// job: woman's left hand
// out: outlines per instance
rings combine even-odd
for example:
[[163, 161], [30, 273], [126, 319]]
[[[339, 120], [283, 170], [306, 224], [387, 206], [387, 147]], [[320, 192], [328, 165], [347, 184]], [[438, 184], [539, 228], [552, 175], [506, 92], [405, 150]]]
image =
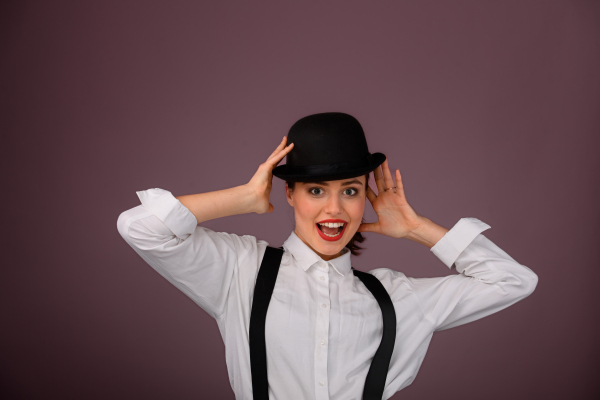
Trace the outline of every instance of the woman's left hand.
[[378, 217], [378, 221], [374, 223], [364, 223], [359, 226], [358, 232], [374, 232], [396, 238], [401, 238], [407, 236], [421, 225], [423, 220], [408, 203], [405, 195], [399, 169], [395, 171], [396, 183], [394, 182], [386, 159], [381, 166], [381, 171], [379, 167], [373, 172], [378, 190], [378, 195], [369, 186], [367, 190], [367, 197], [371, 203]]

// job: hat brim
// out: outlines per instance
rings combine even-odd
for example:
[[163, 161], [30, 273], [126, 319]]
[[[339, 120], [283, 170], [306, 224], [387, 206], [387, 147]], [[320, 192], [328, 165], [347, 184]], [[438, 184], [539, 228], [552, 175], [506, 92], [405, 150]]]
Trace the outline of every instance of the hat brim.
[[381, 153], [371, 153], [372, 163], [361, 167], [340, 171], [325, 171], [321, 173], [299, 174], [288, 174], [287, 171], [286, 164], [275, 167], [272, 171], [273, 175], [283, 180], [298, 182], [305, 182], [324, 181], [348, 179], [361, 176], [376, 169], [378, 167], [386, 160], [386, 156]]

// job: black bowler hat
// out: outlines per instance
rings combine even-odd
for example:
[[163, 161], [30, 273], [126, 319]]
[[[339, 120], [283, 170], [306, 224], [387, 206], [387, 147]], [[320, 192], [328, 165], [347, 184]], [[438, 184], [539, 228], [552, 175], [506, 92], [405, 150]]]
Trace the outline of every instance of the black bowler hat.
[[356, 118], [348, 114], [340, 112], [327, 112], [307, 116], [300, 119], [289, 129], [287, 144], [294, 143], [294, 147], [287, 155], [287, 163], [276, 167], [272, 170], [273, 175], [284, 180], [303, 182], [312, 181], [341, 180], [360, 176], [372, 171], [384, 162], [386, 158], [382, 153], [369, 153], [365, 136], [362, 127]]

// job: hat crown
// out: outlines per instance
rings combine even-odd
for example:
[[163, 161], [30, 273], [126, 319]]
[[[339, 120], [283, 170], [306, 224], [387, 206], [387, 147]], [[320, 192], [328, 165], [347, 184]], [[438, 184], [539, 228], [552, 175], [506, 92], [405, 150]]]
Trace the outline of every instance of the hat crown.
[[306, 166], [334, 164], [359, 160], [366, 160], [370, 154], [363, 129], [358, 120], [349, 114], [338, 112], [327, 112], [305, 116], [292, 125], [288, 134], [288, 143], [294, 143], [294, 148], [287, 156], [287, 166]]
[[273, 176], [290, 181], [299, 181], [308, 182], [317, 180], [321, 181], [347, 179], [363, 175], [377, 168], [385, 159], [385, 155], [381, 153], [370, 154], [363, 130], [357, 119], [348, 114], [340, 112], [328, 112], [305, 116], [292, 125], [288, 134], [288, 143], [294, 143], [294, 148], [287, 154], [286, 163], [273, 168]]

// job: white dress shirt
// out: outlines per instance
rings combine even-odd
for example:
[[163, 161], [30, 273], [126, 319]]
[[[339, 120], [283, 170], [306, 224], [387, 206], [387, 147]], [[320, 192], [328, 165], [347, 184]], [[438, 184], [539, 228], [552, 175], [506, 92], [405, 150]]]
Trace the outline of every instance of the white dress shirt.
[[[273, 400], [339, 400], [361, 399], [367, 373], [382, 336], [382, 315], [377, 301], [360, 280], [352, 274], [350, 251], [345, 248], [341, 256], [327, 262], [323, 260], [292, 232], [283, 245], [285, 250], [266, 318], [266, 334], [269, 398]], [[127, 243], [156, 271], [188, 296], [217, 321], [226, 349], [226, 360], [230, 382], [237, 399], [252, 399], [249, 341], [249, 323], [255, 282], [267, 243], [252, 236], [213, 231], [198, 225], [194, 215], [168, 191], [160, 188], [137, 192], [141, 205], [124, 212], [118, 217], [118, 230]], [[430, 250], [450, 269], [454, 263], [459, 274], [432, 278], [412, 278], [392, 269], [380, 268], [368, 271], [380, 280], [392, 299], [397, 318], [397, 334], [383, 395], [385, 400], [414, 381], [434, 332], [471, 322], [502, 310], [531, 294], [537, 285], [537, 274], [516, 261], [482, 234], [490, 226], [474, 218], [462, 218]]]

